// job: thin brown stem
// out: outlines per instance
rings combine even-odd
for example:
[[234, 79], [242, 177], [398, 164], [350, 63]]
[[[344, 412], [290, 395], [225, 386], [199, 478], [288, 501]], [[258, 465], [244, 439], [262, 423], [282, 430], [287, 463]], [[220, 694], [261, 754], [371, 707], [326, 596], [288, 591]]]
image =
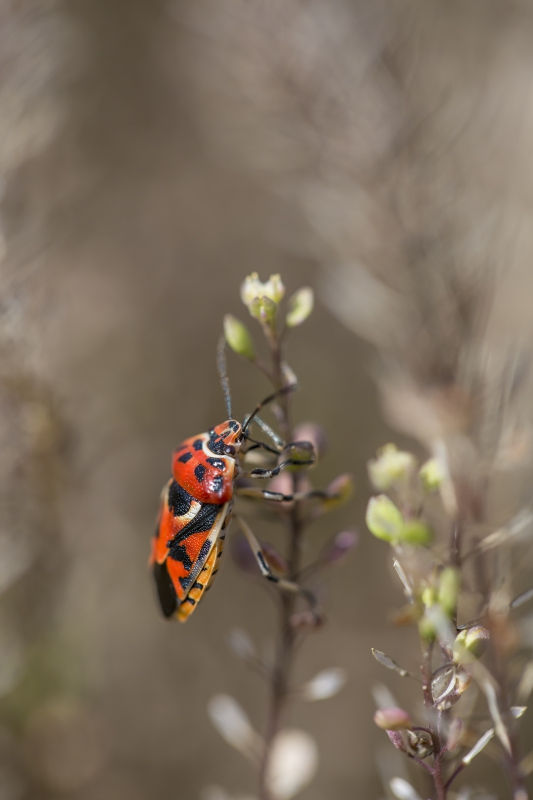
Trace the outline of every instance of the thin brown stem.
[[[295, 594], [281, 593], [280, 598], [280, 617], [276, 657], [270, 689], [270, 706], [264, 740], [264, 746], [259, 769], [259, 785], [258, 794], [259, 800], [272, 800], [267, 782], [269, 764], [274, 740], [281, 727], [290, 691], [289, 687], [290, 675], [297, 636], [297, 632], [291, 623], [297, 598]], [[300, 503], [296, 500], [287, 519], [289, 536], [288, 579], [295, 583], [299, 580], [301, 569], [301, 549], [304, 526], [302, 521]], [[277, 340], [271, 342], [273, 383], [276, 390], [280, 389], [284, 384], [281, 343]], [[290, 407], [290, 399], [288, 395], [282, 395], [278, 402], [280, 410], [279, 424], [283, 436], [287, 442], [292, 439], [292, 434], [289, 411]], [[297, 472], [292, 477], [292, 493], [297, 494], [300, 487], [300, 479]]]

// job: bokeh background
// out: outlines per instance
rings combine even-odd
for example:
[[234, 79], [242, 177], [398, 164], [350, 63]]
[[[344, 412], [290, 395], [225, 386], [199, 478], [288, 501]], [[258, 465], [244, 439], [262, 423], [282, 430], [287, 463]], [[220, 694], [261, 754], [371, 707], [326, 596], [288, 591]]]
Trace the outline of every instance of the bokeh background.
[[[266, 705], [265, 687], [231, 654], [226, 638], [234, 626], [248, 630], [258, 644], [272, 637], [275, 617], [267, 592], [227, 557], [215, 588], [186, 627], [162, 621], [145, 566], [161, 487], [168, 477], [171, 450], [177, 443], [225, 418], [214, 351], [225, 312], [246, 318], [238, 287], [247, 273], [280, 273], [290, 293], [306, 283], [317, 290], [317, 311], [291, 338], [290, 360], [303, 388], [294, 402], [298, 417], [325, 425], [331, 446], [315, 474], [324, 483], [343, 471], [355, 474], [356, 500], [313, 530], [309, 558], [335, 531], [356, 526], [362, 532], [357, 552], [327, 579], [327, 626], [309, 639], [298, 661], [296, 680], [307, 680], [325, 666], [343, 666], [350, 678], [341, 695], [321, 704], [294, 704], [289, 721], [312, 732], [320, 747], [320, 771], [301, 799], [383, 797], [376, 763], [389, 746], [372, 723], [371, 685], [383, 680], [403, 699], [412, 691], [372, 661], [371, 645], [414, 667], [414, 636], [387, 626], [387, 611], [402, 599], [383, 547], [365, 533], [362, 519], [369, 492], [365, 463], [390, 438], [407, 443], [387, 427], [375, 385], [376, 352], [392, 319], [380, 317], [373, 284], [361, 282], [361, 263], [421, 304], [440, 295], [419, 288], [449, 269], [481, 296], [489, 284], [497, 290], [486, 339], [491, 347], [508, 338], [527, 345], [531, 338], [533, 160], [533, 6], [526, 0], [443, 1], [327, 0], [252, 2], [209, 0], [3, 0], [0, 9], [0, 154], [3, 248], [0, 306], [0, 799], [63, 798], [70, 800], [172, 800], [200, 797], [203, 786], [218, 783], [234, 794], [253, 793], [255, 775], [211, 727], [205, 706], [215, 692], [235, 695], [260, 728]], [[265, 382], [248, 364], [228, 359], [236, 414], [242, 417], [266, 392]], [[498, 797], [507, 797], [505, 784], [486, 759], [478, 768]], [[275, 529], [254, 521], [259, 533], [283, 546]], [[358, 278], [349, 291], [338, 290], [343, 275]]]

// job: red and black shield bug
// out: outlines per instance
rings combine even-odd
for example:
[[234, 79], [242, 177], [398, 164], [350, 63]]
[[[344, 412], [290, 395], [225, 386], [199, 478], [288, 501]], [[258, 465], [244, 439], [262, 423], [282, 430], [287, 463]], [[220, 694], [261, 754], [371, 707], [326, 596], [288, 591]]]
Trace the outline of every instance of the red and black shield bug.
[[[275, 447], [249, 439], [247, 431], [261, 409], [281, 395], [293, 391], [297, 385], [289, 385], [266, 398], [242, 424], [231, 418], [231, 407], [229, 387], [225, 372], [223, 350], [219, 350], [219, 369], [226, 400], [229, 419], [205, 432], [187, 439], [174, 451], [172, 462], [172, 477], [163, 489], [155, 536], [152, 541], [150, 565], [153, 570], [160, 604], [164, 616], [186, 621], [198, 604], [217, 573], [233, 505], [235, 478], [244, 474], [239, 463], [239, 455], [244, 442], [251, 441], [253, 447], [261, 447], [283, 458], [273, 469], [254, 469], [246, 475], [255, 478], [271, 478], [290, 464], [304, 465], [314, 463], [314, 456], [307, 461], [296, 461], [290, 457], [292, 445], [285, 445], [273, 432]], [[296, 585], [273, 575], [264, 557], [259, 544], [246, 523], [239, 520], [263, 575], [288, 590], [309, 594]], [[257, 489], [257, 494], [273, 501], [288, 501], [299, 497]], [[323, 496], [324, 492], [312, 492], [316, 496]], [[263, 423], [262, 428], [269, 432], [268, 426]], [[288, 457], [283, 459], [284, 449]]]

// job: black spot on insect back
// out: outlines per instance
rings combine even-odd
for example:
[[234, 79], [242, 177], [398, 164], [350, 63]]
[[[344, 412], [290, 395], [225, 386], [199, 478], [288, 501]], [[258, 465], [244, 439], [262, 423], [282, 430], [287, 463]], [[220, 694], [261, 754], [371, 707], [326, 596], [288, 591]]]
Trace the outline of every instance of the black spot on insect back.
[[214, 454], [223, 455], [226, 444], [223, 437], [217, 438], [215, 431], [210, 431], [210, 438], [208, 443], [208, 447]]
[[215, 493], [217, 493], [221, 491], [223, 487], [224, 483], [224, 478], [220, 475], [218, 475], [213, 478], [212, 483], [212, 488]]
[[176, 561], [181, 562], [187, 571], [191, 571], [193, 563], [184, 545], [172, 543], [169, 552], [169, 557]]
[[181, 456], [180, 456], [178, 460], [183, 463], [187, 463], [192, 457], [192, 453], [188, 451]]
[[203, 441], [200, 439], [196, 439], [193, 443], [193, 447], [195, 451], [197, 451], [202, 450], [203, 446]]
[[195, 468], [194, 473], [197, 479], [200, 484], [204, 479], [206, 468], [201, 464], [200, 464]]
[[173, 480], [169, 486], [168, 497], [168, 504], [171, 511], [174, 516], [183, 516], [189, 512], [193, 498], [187, 491], [174, 480]]
[[218, 469], [224, 472], [226, 465], [223, 459], [220, 459], [212, 457], [208, 457], [206, 460], [209, 464]]

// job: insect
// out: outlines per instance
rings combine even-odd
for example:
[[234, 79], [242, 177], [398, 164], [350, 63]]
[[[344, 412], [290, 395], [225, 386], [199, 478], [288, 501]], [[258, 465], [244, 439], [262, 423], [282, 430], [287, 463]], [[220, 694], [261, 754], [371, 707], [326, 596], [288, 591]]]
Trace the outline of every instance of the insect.
[[[229, 419], [205, 432], [187, 439], [178, 446], [172, 457], [172, 477], [163, 489], [156, 529], [149, 563], [153, 570], [160, 604], [164, 617], [186, 621], [200, 601], [217, 573], [232, 512], [235, 478], [243, 474], [238, 455], [247, 439], [253, 442], [252, 447], [263, 447], [279, 456], [287, 446], [262, 422], [261, 427], [273, 436], [276, 448], [249, 438], [248, 430], [261, 409], [281, 395], [294, 390], [296, 385], [287, 386], [271, 395], [258, 405], [242, 424], [231, 417], [231, 402], [224, 361], [223, 350], [219, 346], [219, 369], [227, 405]], [[301, 587], [273, 575], [262, 553], [260, 545], [244, 520], [238, 519], [264, 576], [284, 588], [308, 595]], [[296, 461], [288, 457], [272, 469], [253, 469], [248, 475], [254, 478], [271, 478], [290, 464], [312, 464], [313, 460], [306, 462]], [[255, 490], [258, 495], [270, 500], [287, 501], [298, 499], [298, 495], [286, 495], [266, 490]]]

